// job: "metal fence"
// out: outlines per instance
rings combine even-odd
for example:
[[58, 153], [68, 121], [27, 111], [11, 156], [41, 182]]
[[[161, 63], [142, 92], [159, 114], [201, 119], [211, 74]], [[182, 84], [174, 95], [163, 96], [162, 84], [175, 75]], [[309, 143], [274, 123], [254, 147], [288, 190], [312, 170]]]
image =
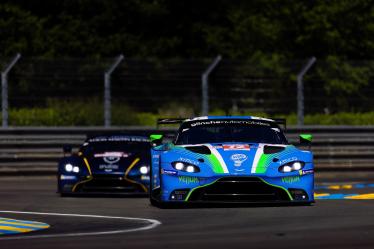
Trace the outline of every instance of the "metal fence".
[[[89, 105], [102, 115], [102, 124], [111, 125], [112, 105], [128, 108], [135, 112], [144, 112], [179, 115], [198, 115], [208, 113], [248, 114], [262, 112], [270, 115], [298, 113], [301, 123], [303, 113], [366, 112], [374, 108], [373, 61], [348, 61], [318, 60], [314, 63], [310, 58], [296, 61], [247, 61], [231, 60], [219, 57], [206, 59], [136, 59], [119, 57], [104, 59], [47, 59], [23, 57], [19, 58], [7, 58], [0, 60], [2, 75], [3, 126], [7, 126], [6, 113], [8, 102], [10, 109], [52, 107], [70, 109], [60, 103], [70, 103], [80, 102]], [[71, 112], [79, 111], [72, 104]]]

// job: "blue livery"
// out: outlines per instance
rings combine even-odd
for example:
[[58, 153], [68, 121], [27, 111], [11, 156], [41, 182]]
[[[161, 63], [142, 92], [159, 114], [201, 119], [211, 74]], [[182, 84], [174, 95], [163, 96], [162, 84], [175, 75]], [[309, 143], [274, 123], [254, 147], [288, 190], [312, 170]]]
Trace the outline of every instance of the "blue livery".
[[[301, 150], [290, 144], [288, 142], [276, 120], [247, 116], [210, 116], [181, 120], [165, 120], [159, 123], [164, 124], [181, 123], [177, 136], [173, 142], [161, 144], [162, 135], [153, 135], [151, 139], [154, 145], [151, 151], [151, 185], [150, 200], [152, 204], [157, 205], [169, 203], [212, 203], [216, 202], [275, 203], [301, 203], [308, 204], [314, 202], [314, 168], [312, 151]], [[312, 137], [311, 135], [300, 135], [301, 142], [310, 145]]]

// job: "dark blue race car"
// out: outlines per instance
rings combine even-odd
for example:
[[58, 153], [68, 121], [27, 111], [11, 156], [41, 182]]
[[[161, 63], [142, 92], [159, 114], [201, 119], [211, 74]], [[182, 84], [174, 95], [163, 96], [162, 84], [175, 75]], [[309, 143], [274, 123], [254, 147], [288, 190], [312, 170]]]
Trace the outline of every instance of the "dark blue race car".
[[[58, 164], [58, 192], [62, 195], [82, 193], [94, 193], [99, 194], [104, 193], [139, 194], [143, 194], [148, 192], [150, 177], [149, 178], [150, 156], [150, 143], [148, 138], [144, 136], [114, 135], [106, 135], [92, 137], [86, 140], [80, 148], [78, 153], [63, 157]], [[64, 148], [64, 152], [71, 152], [71, 149]]]
[[[170, 124], [181, 123], [176, 139], [170, 143], [161, 143], [162, 135], [152, 135], [151, 139], [154, 146], [152, 152], [151, 173], [152, 177], [150, 195], [150, 202], [155, 205], [162, 205], [174, 203], [253, 202], [260, 203], [291, 203], [308, 204], [314, 202], [313, 188], [314, 182], [314, 170], [313, 155], [311, 151], [299, 149], [288, 142], [279, 125], [280, 121], [248, 116], [223, 116], [219, 117], [201, 117], [190, 119], [172, 119], [160, 120], [160, 124]], [[300, 135], [301, 142], [309, 146], [313, 137], [308, 134]]]

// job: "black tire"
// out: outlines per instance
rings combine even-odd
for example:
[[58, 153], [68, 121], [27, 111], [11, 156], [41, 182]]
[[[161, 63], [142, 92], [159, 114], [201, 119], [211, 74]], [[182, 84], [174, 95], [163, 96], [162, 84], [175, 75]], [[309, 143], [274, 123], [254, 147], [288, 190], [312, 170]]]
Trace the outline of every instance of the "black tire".
[[149, 198], [151, 205], [157, 207], [161, 208], [165, 205], [164, 204], [161, 200], [160, 196], [155, 194], [153, 188], [153, 168], [151, 165], [150, 170], [150, 183]]
[[151, 197], [150, 200], [151, 205], [157, 207], [161, 206], [160, 205], [159, 201], [156, 200]]

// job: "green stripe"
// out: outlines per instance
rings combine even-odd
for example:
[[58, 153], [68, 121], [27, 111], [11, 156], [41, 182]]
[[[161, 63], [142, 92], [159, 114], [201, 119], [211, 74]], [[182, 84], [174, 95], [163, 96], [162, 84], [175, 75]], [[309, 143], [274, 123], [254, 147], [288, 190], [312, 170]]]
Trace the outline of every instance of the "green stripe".
[[216, 180], [208, 184], [203, 185], [196, 187], [191, 190], [187, 196], [186, 200], [184, 201], [188, 201], [190, 197], [194, 190], [195, 191], [197, 189], [204, 187], [206, 187], [213, 184], [219, 180], [220, 179], [216, 179]]
[[258, 162], [256, 169], [256, 173], [265, 173], [265, 172], [267, 168], [267, 167], [264, 166], [267, 165], [268, 158], [269, 157], [263, 154], [262, 156], [261, 154], [260, 160]]
[[276, 185], [272, 184], [271, 184], [267, 182], [261, 178], [259, 176], [259, 179], [268, 185], [278, 188], [283, 189], [288, 195], [291, 201], [293, 200], [292, 196], [291, 195], [287, 189], [281, 186]]
[[[266, 184], [274, 187], [279, 188], [285, 191], [292, 202], [293, 199], [291, 195], [287, 189], [281, 186], [276, 185], [272, 184], [271, 184], [267, 182], [261, 178], [260, 177], [258, 178]], [[222, 178], [219, 178], [212, 182], [211, 183], [199, 186], [192, 189], [187, 196], [186, 200], [184, 201], [188, 201], [190, 197], [194, 190], [195, 191], [197, 189], [201, 188], [206, 187], [213, 184], [219, 180], [220, 179]]]
[[213, 167], [213, 171], [216, 173], [224, 173], [222, 166], [219, 161], [214, 154], [212, 154], [208, 156], [208, 159], [210, 163]]

